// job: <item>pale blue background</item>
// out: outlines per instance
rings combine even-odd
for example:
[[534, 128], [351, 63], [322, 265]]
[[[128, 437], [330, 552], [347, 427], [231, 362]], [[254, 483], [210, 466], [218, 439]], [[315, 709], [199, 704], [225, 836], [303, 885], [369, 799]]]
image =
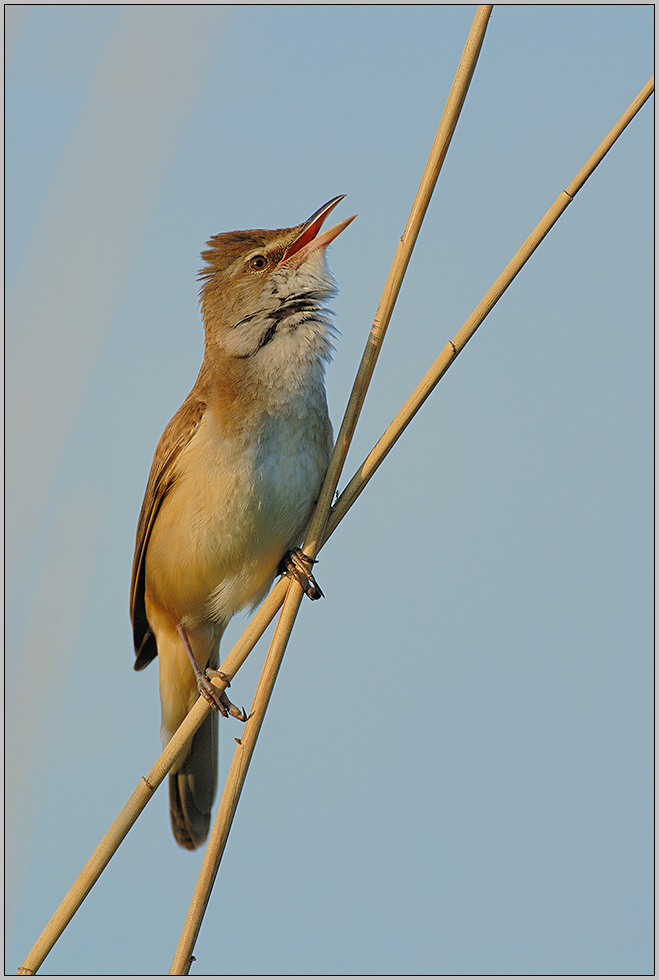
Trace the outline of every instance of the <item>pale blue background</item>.
[[[195, 974], [642, 974], [652, 968], [652, 251], [653, 101], [636, 118], [474, 338], [321, 556], [322, 603], [305, 603], [283, 666], [197, 947]], [[335, 216], [360, 215], [331, 249], [330, 263], [342, 289], [334, 305], [342, 336], [329, 377], [330, 411], [338, 424], [395, 247], [410, 207], [474, 13], [474, 6], [217, 6], [13, 5], [7, 8], [7, 639], [7, 972], [15, 972], [90, 853], [159, 751], [157, 670], [134, 674], [127, 598], [135, 527], [154, 444], [195, 379], [203, 348], [194, 281], [205, 240], [221, 230], [297, 224], [336, 193], [348, 194]], [[343, 481], [351, 475], [444, 344], [453, 336], [533, 227], [652, 75], [654, 9], [649, 5], [495, 6], [474, 81], [405, 283]], [[201, 861], [174, 845], [161, 789], [40, 971], [57, 975], [167, 974]], [[236, 701], [250, 705], [261, 648], [232, 685]], [[238, 723], [222, 725], [222, 768], [226, 771]]]

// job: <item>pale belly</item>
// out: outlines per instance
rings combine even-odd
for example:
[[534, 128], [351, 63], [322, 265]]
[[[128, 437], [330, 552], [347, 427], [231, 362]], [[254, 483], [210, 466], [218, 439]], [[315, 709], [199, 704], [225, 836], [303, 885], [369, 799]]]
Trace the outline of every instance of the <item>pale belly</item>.
[[205, 622], [225, 623], [239, 610], [258, 603], [268, 589], [285, 552], [300, 543], [327, 466], [330, 446], [328, 431], [320, 440], [309, 435], [309, 426], [294, 421], [287, 429], [279, 425], [273, 435], [262, 431], [256, 445], [249, 440], [220, 439], [211, 419], [205, 419], [198, 433], [181, 456], [181, 473], [164, 501], [153, 528], [146, 555], [146, 590], [149, 601], [154, 602], [179, 623], [192, 628]]

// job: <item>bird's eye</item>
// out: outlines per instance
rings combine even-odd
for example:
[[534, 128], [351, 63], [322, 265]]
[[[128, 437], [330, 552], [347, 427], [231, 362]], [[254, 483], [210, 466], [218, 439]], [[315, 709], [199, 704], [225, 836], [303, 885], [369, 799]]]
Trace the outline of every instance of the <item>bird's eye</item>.
[[268, 259], [263, 255], [259, 254], [252, 257], [249, 261], [249, 268], [254, 271], [261, 271], [266, 267], [268, 263]]

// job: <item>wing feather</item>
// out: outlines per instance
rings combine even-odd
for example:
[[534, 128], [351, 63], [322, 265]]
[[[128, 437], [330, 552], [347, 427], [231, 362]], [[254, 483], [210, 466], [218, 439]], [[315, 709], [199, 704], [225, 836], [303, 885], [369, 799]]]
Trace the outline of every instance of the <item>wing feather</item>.
[[146, 615], [144, 594], [145, 588], [145, 558], [152, 529], [163, 501], [176, 479], [176, 463], [182, 451], [190, 442], [198, 429], [207, 406], [193, 391], [170, 421], [164, 431], [156, 449], [138, 522], [132, 573], [130, 607], [136, 657], [135, 670], [141, 670], [158, 655], [156, 640]]

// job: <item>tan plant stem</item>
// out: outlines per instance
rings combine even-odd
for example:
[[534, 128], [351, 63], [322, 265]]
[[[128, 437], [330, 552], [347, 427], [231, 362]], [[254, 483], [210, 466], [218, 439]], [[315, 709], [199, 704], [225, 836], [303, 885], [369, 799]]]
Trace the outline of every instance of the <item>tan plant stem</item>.
[[454, 79], [405, 229], [399, 241], [351, 392], [322, 489], [307, 533], [304, 551], [314, 559], [320, 547], [320, 540], [354, 432], [404, 277], [422, 224], [453, 136], [474, 72], [493, 5], [479, 5], [476, 12]]
[[[237, 745], [226, 781], [189, 909], [170, 971], [170, 975], [188, 975], [193, 959], [192, 954], [224, 851], [250, 763], [282, 660], [282, 644], [286, 643], [295, 621], [290, 619], [283, 627], [281, 617], [265, 662], [243, 734]], [[295, 580], [291, 580], [289, 594], [295, 590], [299, 594], [298, 603], [303, 594], [301, 587]], [[282, 637], [282, 630], [287, 630], [288, 634]]]
[[17, 972], [21, 974], [35, 974], [107, 865], [119, 846], [166, 775], [183, 747], [194, 734], [209, 709], [203, 698], [199, 698], [172, 739], [147, 775], [140, 782], [98, 845], [55, 912], [36, 943]]

